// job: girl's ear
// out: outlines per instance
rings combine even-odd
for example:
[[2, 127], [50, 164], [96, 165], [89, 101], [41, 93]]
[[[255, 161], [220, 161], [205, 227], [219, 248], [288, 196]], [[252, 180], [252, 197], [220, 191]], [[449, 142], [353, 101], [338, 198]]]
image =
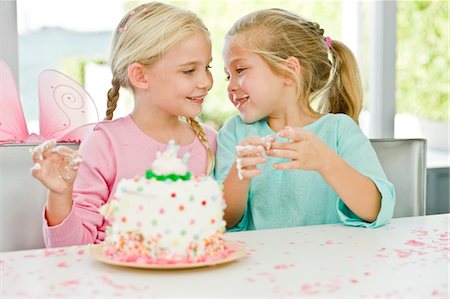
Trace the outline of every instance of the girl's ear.
[[143, 89], [148, 88], [149, 84], [147, 83], [149, 83], [145, 74], [145, 69], [143, 65], [139, 63], [132, 63], [128, 68], [128, 76], [130, 81], [133, 88]]
[[[285, 66], [291, 70], [296, 76], [300, 76], [301, 74], [301, 67], [299, 61], [296, 57], [291, 56], [285, 60]], [[290, 85], [294, 83], [295, 81], [295, 79], [289, 74], [287, 74], [284, 79], [284, 82], [286, 85]]]

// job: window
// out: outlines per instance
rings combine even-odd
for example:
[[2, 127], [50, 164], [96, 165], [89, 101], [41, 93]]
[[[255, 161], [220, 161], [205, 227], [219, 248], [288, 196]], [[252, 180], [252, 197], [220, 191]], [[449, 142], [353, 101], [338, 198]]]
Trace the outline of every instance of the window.
[[[97, 63], [106, 61], [112, 32], [125, 11], [144, 1], [90, 1], [88, 5], [73, 1], [62, 1], [43, 0], [35, 2], [17, 0], [17, 17], [19, 33], [19, 84], [23, 107], [31, 131], [36, 131], [38, 115], [37, 90], [37, 79], [40, 72], [45, 69], [54, 68], [68, 75], [84, 85], [97, 104], [101, 120], [106, 108], [106, 91], [110, 88], [109, 70], [103, 65]], [[429, 152], [438, 151], [439, 159], [448, 162], [449, 94], [448, 66], [450, 62], [448, 54], [449, 41], [448, 20], [448, 5], [440, 1], [398, 1], [397, 6], [397, 37], [395, 137], [424, 137], [428, 138]], [[224, 0], [215, 2], [205, 1], [165, 1], [194, 11], [201, 17], [210, 30], [213, 44], [213, 59], [212, 68], [215, 84], [204, 107], [202, 118], [220, 125], [237, 110], [227, 101], [221, 50], [225, 32], [238, 17], [254, 10], [276, 6], [294, 11], [319, 23], [327, 35], [345, 42], [352, 47], [347, 37], [354, 38], [353, 50], [359, 45], [357, 50], [366, 96], [369, 89], [368, 75], [372, 58], [368, 46], [372, 37], [370, 29], [374, 2], [353, 2], [360, 6], [360, 22], [355, 25], [362, 27], [349, 35], [351, 26], [341, 26], [348, 21], [347, 10], [352, 9], [348, 2], [334, 1], [276, 1], [250, 1]], [[121, 92], [121, 115], [131, 110], [132, 100], [123, 101]], [[361, 122], [364, 132], [370, 137], [364, 118]], [[346, 31], [341, 34], [342, 27]]]

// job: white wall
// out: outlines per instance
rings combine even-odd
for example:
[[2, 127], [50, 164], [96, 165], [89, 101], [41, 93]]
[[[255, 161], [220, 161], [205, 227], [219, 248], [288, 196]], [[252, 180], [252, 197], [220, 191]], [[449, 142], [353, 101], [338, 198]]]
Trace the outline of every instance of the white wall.
[[4, 60], [8, 64], [15, 77], [17, 83], [18, 81], [18, 45], [17, 22], [17, 11], [16, 0], [12, 0], [4, 1], [0, 0], [0, 59]]

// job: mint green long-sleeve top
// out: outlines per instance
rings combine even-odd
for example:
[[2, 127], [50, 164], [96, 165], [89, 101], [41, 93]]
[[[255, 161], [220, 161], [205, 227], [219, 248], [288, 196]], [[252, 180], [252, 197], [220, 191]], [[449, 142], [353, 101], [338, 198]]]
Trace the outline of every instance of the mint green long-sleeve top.
[[[267, 157], [267, 162], [257, 166], [262, 171], [259, 175], [251, 179], [246, 209], [240, 222], [229, 231], [251, 230], [336, 223], [341, 222], [348, 225], [367, 227], [377, 227], [386, 223], [392, 218], [395, 201], [395, 194], [394, 187], [387, 179], [368, 138], [363, 134], [359, 127], [351, 118], [344, 114], [326, 114], [312, 124], [304, 127], [318, 137], [355, 169], [373, 181], [381, 195], [381, 209], [376, 220], [371, 223], [367, 223], [354, 214], [339, 197], [318, 172], [299, 170], [275, 170], [272, 166], [275, 162], [279, 162], [281, 158]], [[269, 127], [265, 119], [249, 124], [243, 122], [239, 116], [234, 116], [221, 129], [218, 134], [218, 145], [216, 157], [215, 177], [218, 181], [223, 182], [235, 160], [235, 147], [240, 141], [249, 136], [264, 136], [277, 134]]]

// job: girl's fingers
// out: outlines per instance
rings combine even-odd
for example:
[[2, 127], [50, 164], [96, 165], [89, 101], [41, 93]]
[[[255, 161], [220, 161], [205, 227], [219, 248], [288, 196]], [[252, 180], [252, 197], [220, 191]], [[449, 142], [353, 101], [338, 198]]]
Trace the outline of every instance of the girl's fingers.
[[277, 169], [278, 170], [286, 170], [299, 169], [299, 163], [296, 161], [288, 161], [290, 162], [278, 163], [273, 164], [273, 168]]
[[279, 131], [278, 134], [279, 136], [284, 138], [288, 138], [295, 141], [301, 141], [305, 139], [306, 137], [307, 131], [301, 128], [284, 127], [286, 128], [284, 129]]
[[31, 175], [36, 178], [38, 179], [40, 177], [41, 169], [41, 164], [40, 166], [39, 162], [36, 162], [32, 168], [30, 170]]
[[236, 148], [236, 153], [238, 157], [249, 156], [259, 156], [266, 150], [260, 145], [237, 145]]
[[268, 135], [262, 138], [261, 139], [262, 145], [266, 150], [270, 149], [273, 143], [276, 140], [274, 136], [272, 135]]
[[50, 139], [52, 140], [47, 140], [40, 144], [32, 150], [32, 159], [36, 164], [36, 162], [44, 159], [50, 154], [51, 154], [53, 148], [56, 144], [56, 140], [54, 139]]
[[236, 167], [238, 176], [241, 181], [245, 178], [250, 178], [260, 173], [260, 170], [255, 167], [258, 164], [264, 163], [266, 160], [265, 158], [260, 156], [261, 157], [244, 158], [240, 158], [236, 159], [235, 165]]
[[244, 168], [250, 166], [254, 166], [258, 164], [261, 164], [266, 162], [266, 158], [261, 156], [257, 157], [241, 158], [237, 160], [240, 161], [236, 163], [239, 164], [241, 168]]
[[82, 161], [82, 159], [78, 151], [65, 146], [59, 146], [54, 149], [54, 151], [64, 157], [64, 159], [68, 165], [68, 169], [72, 171], [76, 171]]
[[294, 142], [275, 142], [271, 144], [271, 149], [279, 149], [294, 150], [296, 145], [295, 144]]
[[72, 184], [77, 174], [78, 167], [82, 161], [81, 157], [77, 151], [65, 146], [61, 146], [55, 147], [56, 143], [56, 140], [48, 140], [37, 146], [32, 152], [32, 158], [35, 164], [30, 170], [31, 175], [42, 182], [48, 188], [52, 190], [53, 187], [60, 188]]
[[75, 157], [77, 151], [70, 148], [66, 146], [58, 146], [54, 148], [54, 152], [56, 152], [61, 155], [65, 157], [69, 157], [70, 158]]
[[250, 136], [240, 142], [241, 147], [242, 146], [249, 145], [258, 146], [256, 145], [261, 145], [263, 144], [262, 139], [262, 137], [258, 136]]
[[54, 148], [56, 144], [56, 140], [54, 139], [50, 140], [48, 140], [43, 143], [42, 144], [43, 149], [42, 152], [43, 159], [45, 159], [50, 156], [54, 152]]
[[275, 140], [275, 137], [272, 135], [268, 135], [264, 137], [258, 136], [251, 136], [241, 141], [239, 145], [242, 146], [252, 145], [253, 146], [259, 146], [263, 148], [263, 149], [267, 149], [271, 147], [271, 142], [272, 144]]
[[32, 154], [32, 159], [35, 164], [46, 159], [55, 154], [60, 155], [68, 166], [71, 171], [77, 170], [79, 165], [82, 161], [81, 157], [78, 151], [65, 146], [61, 146], [55, 147], [56, 143], [56, 140], [48, 140], [39, 145], [33, 149]]
[[280, 158], [285, 158], [293, 160], [294, 159], [298, 159], [298, 152], [293, 150], [274, 149], [270, 149], [272, 150], [267, 151], [267, 155], [270, 156]]
[[250, 169], [252, 170], [244, 169], [240, 169], [242, 170], [238, 171], [238, 175], [240, 180], [247, 179], [249, 179], [256, 176], [260, 174], [260, 170], [258, 169]]
[[36, 163], [39, 161], [43, 160], [43, 153], [42, 155], [43, 148], [40, 144], [39, 146], [37, 146], [33, 149], [31, 151], [32, 156], [32, 160], [35, 164]]

